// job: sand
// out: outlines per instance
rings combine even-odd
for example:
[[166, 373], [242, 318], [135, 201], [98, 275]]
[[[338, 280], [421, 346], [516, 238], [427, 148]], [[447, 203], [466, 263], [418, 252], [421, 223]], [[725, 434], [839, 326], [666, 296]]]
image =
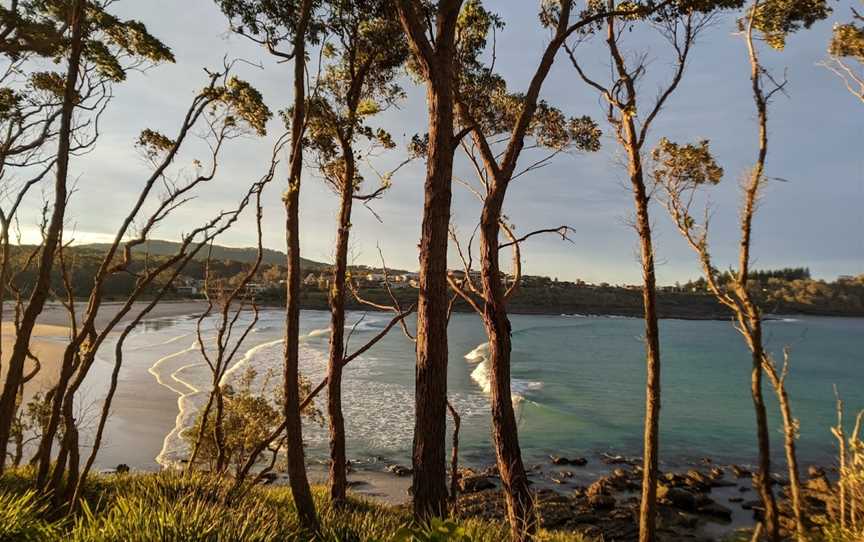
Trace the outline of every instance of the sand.
[[[161, 450], [165, 436], [174, 428], [178, 409], [176, 393], [158, 383], [148, 371], [155, 359], [127, 351], [105, 434], [96, 463], [96, 469], [111, 469], [124, 462], [135, 470], [157, 470], [161, 467], [154, 460]], [[37, 392], [47, 390], [55, 383], [58, 376], [64, 350], [69, 338], [68, 314], [60, 304], [48, 303], [39, 318], [31, 340], [31, 349], [40, 360], [42, 368], [35, 378], [25, 386], [25, 401]], [[81, 391], [77, 418], [82, 428], [95, 428], [113, 368], [113, 353], [106, 351], [94, 364]], [[410, 478], [399, 478], [388, 473], [363, 471], [351, 472], [349, 477], [354, 493], [392, 504], [405, 502]], [[201, 301], [161, 302], [148, 316], [148, 320], [197, 315], [206, 307]], [[8, 357], [14, 342], [14, 328], [11, 322], [3, 322], [2, 327], [2, 352], [3, 366], [0, 370], [0, 382], [4, 382]], [[102, 308], [96, 327], [105, 325], [121, 306], [117, 303], [105, 303]], [[312, 483], [326, 483], [326, 468], [310, 464], [309, 473]], [[33, 363], [28, 361], [25, 370], [30, 371]], [[135, 309], [142, 309], [145, 304], [136, 304]], [[82, 441], [87, 440], [83, 429]], [[85, 454], [90, 450], [82, 449]]]

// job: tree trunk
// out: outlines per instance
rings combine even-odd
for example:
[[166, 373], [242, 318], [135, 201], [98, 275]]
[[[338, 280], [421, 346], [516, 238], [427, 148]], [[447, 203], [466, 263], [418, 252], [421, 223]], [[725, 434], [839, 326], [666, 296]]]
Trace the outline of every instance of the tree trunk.
[[499, 246], [500, 220], [505, 192], [503, 187], [497, 179], [485, 202], [481, 222], [481, 277], [485, 302], [483, 308], [483, 320], [489, 342], [489, 364], [493, 434], [497, 463], [505, 494], [512, 541], [531, 540], [537, 529], [537, 521], [534, 510], [533, 501], [521, 456], [516, 419], [512, 401], [510, 372], [511, 354], [511, 326], [506, 310], [506, 302], [499, 261]]
[[769, 374], [776, 391], [784, 425], [784, 446], [790, 483], [789, 488], [793, 513], [796, 525], [796, 541], [804, 542], [806, 538], [803, 516], [800, 478], [795, 440], [797, 431], [796, 422], [792, 414], [788, 397], [783, 380], [777, 378], [773, 374]]
[[764, 511], [765, 536], [773, 542], [780, 542], [777, 504], [772, 488], [770, 448], [770, 437], [767, 418], [767, 414], [762, 387], [762, 361], [764, 354], [762, 350], [761, 323], [760, 316], [756, 314], [749, 317], [749, 325], [752, 354], [751, 385], [751, 393], [756, 416], [757, 432], [757, 439], [759, 451], [759, 471], [752, 481], [763, 503]]
[[345, 429], [341, 401], [341, 387], [344, 353], [345, 307], [345, 288], [354, 186], [354, 158], [350, 148], [345, 148], [342, 153], [345, 160], [345, 170], [342, 182], [340, 208], [333, 282], [330, 287], [330, 305], [331, 315], [329, 353], [327, 373], [328, 402], [327, 406], [329, 422], [330, 446], [329, 484], [331, 500], [338, 505], [346, 499], [347, 477], [347, 466]]
[[639, 542], [653, 542], [656, 538], [657, 495], [659, 444], [659, 422], [661, 403], [661, 362], [657, 308], [655, 267], [649, 208], [649, 197], [646, 190], [637, 132], [632, 116], [625, 114], [622, 120], [624, 125], [624, 141], [628, 154], [630, 179], [633, 191], [636, 214], [636, 228], [640, 244], [640, 254], [643, 278], [643, 315], [645, 326], [646, 364], [646, 388], [644, 422], [642, 487], [639, 520]]
[[413, 450], [412, 454], [414, 511], [416, 517], [445, 516], [447, 511], [446, 456], [445, 451], [448, 353], [447, 330], [448, 295], [447, 284], [447, 248], [450, 216], [453, 157], [454, 152], [453, 129], [452, 58], [436, 55], [440, 63], [427, 87], [427, 101], [429, 108], [429, 143], [424, 205], [420, 245], [419, 296], [418, 302], [415, 386], [415, 420]]
[[67, 184], [72, 125], [83, 44], [85, 8], [86, 0], [77, 0], [73, 8], [70, 24], [72, 33], [59, 132], [53, 210], [44, 241], [36, 280], [29, 300], [23, 314], [10, 357], [6, 380], [0, 400], [0, 474], [4, 469], [11, 426], [15, 412], [15, 402], [33, 329], [49, 293], [50, 277], [54, 259], [64, 221], [67, 196]]
[[299, 199], [302, 171], [302, 138], [305, 127], [305, 57], [306, 33], [311, 16], [312, 0], [304, 0], [294, 42], [294, 107], [291, 126], [291, 152], [289, 185], [283, 199], [286, 211], [286, 227], [287, 277], [286, 323], [284, 353], [284, 379], [283, 386], [288, 476], [301, 526], [311, 531], [318, 531], [318, 521], [306, 471], [305, 456], [303, 445], [299, 390], [299, 343], [300, 289]]

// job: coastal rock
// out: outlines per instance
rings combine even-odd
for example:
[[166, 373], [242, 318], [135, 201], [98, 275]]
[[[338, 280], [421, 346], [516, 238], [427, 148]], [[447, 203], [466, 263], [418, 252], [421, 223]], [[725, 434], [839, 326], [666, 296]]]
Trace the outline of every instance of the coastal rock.
[[615, 455], [604, 453], [601, 458], [602, 462], [606, 464], [620, 464], [635, 465], [640, 462], [640, 458], [629, 458], [619, 455]]
[[762, 509], [763, 507], [761, 500], [749, 500], [741, 503], [741, 507], [746, 510]]
[[697, 507], [697, 501], [696, 497], [692, 492], [682, 488], [674, 487], [670, 487], [659, 485], [657, 492], [657, 497], [661, 502], [665, 502], [679, 509], [687, 511], [695, 511]]
[[554, 456], [550, 456], [550, 460], [553, 464], [558, 465], [565, 465], [584, 466], [588, 463], [587, 459], [583, 457], [569, 458], [561, 456], [556, 456], [552, 455]]
[[474, 493], [496, 488], [496, 484], [486, 477], [479, 475], [470, 476], [462, 477], [459, 481], [459, 488], [462, 493]]
[[830, 484], [824, 474], [820, 476], [813, 477], [806, 482], [805, 487], [807, 489], [814, 492], [827, 494], [831, 492]]
[[752, 472], [748, 470], [737, 465], [731, 465], [730, 469], [735, 476], [739, 479], [744, 478], [748, 478], [752, 477]]
[[610, 510], [614, 508], [616, 503], [616, 499], [610, 495], [600, 494], [596, 494], [588, 497], [588, 504], [596, 510]]
[[402, 477], [411, 475], [413, 473], [413, 469], [401, 465], [395, 464], [385, 466], [385, 470], [397, 476]]
[[712, 502], [699, 507], [698, 506], [697, 512], [702, 515], [710, 516], [710, 517], [724, 521], [731, 521], [732, 517], [732, 510], [716, 502]]
[[826, 475], [824, 468], [814, 465], [810, 465], [808, 468], [808, 478], [814, 478], [825, 477]]

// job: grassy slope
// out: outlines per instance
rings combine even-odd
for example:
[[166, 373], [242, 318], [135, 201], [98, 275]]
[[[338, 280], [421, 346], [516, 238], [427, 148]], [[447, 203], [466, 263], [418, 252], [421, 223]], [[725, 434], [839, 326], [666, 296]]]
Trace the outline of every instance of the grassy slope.
[[[226, 485], [222, 481], [202, 475], [186, 477], [170, 473], [95, 476], [87, 489], [85, 510], [75, 519], [49, 520], [50, 514], [47, 505], [30, 491], [32, 480], [29, 471], [15, 471], [0, 478], [0, 540], [165, 542], [172, 541], [282, 541], [286, 540], [331, 542], [395, 541], [397, 531], [408, 524], [410, 517], [406, 509], [386, 506], [369, 501], [353, 499], [345, 508], [336, 510], [329, 506], [324, 488], [316, 488], [315, 494], [323, 530], [314, 538], [299, 528], [288, 487], [266, 487], [254, 489], [238, 502], [229, 507], [219, 502]], [[465, 520], [459, 526], [464, 537], [434, 538], [443, 541], [503, 542], [508, 538], [506, 525], [487, 521]], [[541, 533], [538, 541], [585, 542], [582, 538], [564, 534]], [[397, 540], [426, 540], [409, 537]]]

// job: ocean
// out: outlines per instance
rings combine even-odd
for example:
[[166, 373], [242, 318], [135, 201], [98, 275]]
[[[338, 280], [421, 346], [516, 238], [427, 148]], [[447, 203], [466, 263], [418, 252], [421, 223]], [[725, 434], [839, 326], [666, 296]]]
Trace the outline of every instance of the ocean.
[[[512, 315], [513, 340], [512, 381], [523, 455], [528, 464], [548, 462], [548, 455], [596, 457], [600, 453], [640, 456], [641, 452], [645, 373], [642, 321], [633, 317]], [[662, 320], [660, 324], [662, 361], [661, 468], [683, 467], [709, 457], [717, 463], [754, 464], [756, 449], [753, 411], [749, 391], [751, 361], [741, 337], [729, 321]], [[780, 364], [784, 346], [790, 348], [790, 369], [787, 385], [794, 415], [800, 420], [800, 463], [833, 464], [837, 447], [829, 429], [835, 421], [834, 384], [838, 387], [847, 408], [847, 420], [864, 405], [864, 318], [776, 317], [765, 322], [766, 342]], [[349, 460], [410, 464], [413, 423], [414, 345], [395, 327], [387, 337], [346, 367], [343, 388]], [[133, 466], [147, 469], [178, 463], [188, 452], [180, 432], [191, 425], [209, 390], [209, 372], [197, 348], [194, 317], [163, 319], [146, 323], [126, 342], [131, 358], [147, 365], [147, 375], [169, 390], [177, 403], [175, 427], [164, 435], [161, 451], [147, 464]], [[449, 329], [449, 397], [461, 416], [460, 462], [481, 468], [495, 461], [491, 445], [484, 331], [480, 319], [472, 314], [453, 314]], [[273, 394], [281, 379], [283, 313], [265, 309], [237, 355], [225, 379], [230, 382], [251, 367], [257, 374], [256, 384], [264, 394]], [[301, 371], [314, 385], [322, 379], [326, 370], [329, 312], [303, 311], [301, 317]], [[389, 320], [389, 314], [350, 312], [348, 318], [352, 331], [348, 351], [353, 351], [375, 335]], [[304, 437], [310, 462], [326, 462], [327, 428], [308, 421]], [[781, 426], [773, 391], [766, 384], [775, 458], [782, 460]], [[205, 340], [214, 336], [215, 318], [205, 322]], [[242, 315], [237, 325], [236, 337], [250, 315]], [[325, 410], [323, 394], [316, 403]]]

